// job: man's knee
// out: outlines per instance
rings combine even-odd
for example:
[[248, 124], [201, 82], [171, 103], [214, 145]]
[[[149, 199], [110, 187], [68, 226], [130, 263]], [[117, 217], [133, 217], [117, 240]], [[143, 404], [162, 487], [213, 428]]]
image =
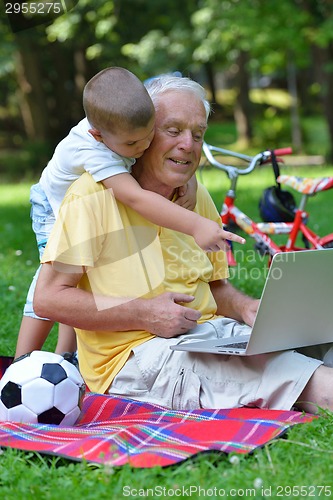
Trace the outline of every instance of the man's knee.
[[315, 371], [309, 380], [296, 403], [298, 409], [311, 413], [318, 413], [322, 409], [327, 409], [333, 412], [333, 390], [331, 389], [333, 386], [333, 368], [321, 365]]

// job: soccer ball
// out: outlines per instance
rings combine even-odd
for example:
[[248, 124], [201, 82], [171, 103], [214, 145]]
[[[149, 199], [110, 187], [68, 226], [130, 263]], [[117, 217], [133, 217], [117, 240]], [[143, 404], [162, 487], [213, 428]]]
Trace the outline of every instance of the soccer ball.
[[13, 421], [25, 423], [34, 423], [53, 424], [61, 426], [72, 426], [77, 420], [80, 414], [82, 401], [85, 390], [85, 384], [77, 368], [60, 355], [43, 351], [34, 351], [15, 360], [6, 371], [0, 381], [0, 420]]

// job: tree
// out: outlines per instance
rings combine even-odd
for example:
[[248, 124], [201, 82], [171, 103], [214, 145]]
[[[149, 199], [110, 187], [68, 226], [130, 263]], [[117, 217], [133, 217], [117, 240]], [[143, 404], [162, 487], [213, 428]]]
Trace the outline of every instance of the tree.
[[[91, 76], [104, 67], [111, 65], [124, 66], [132, 70], [142, 79], [164, 72], [177, 70], [208, 85], [214, 106], [218, 102], [215, 78], [217, 72], [228, 74], [230, 84], [236, 91], [235, 120], [238, 126], [238, 134], [244, 145], [250, 143], [253, 134], [252, 121], [255, 109], [249, 98], [249, 90], [256, 75], [270, 76], [280, 74], [293, 94], [293, 120], [295, 133], [299, 122], [299, 105], [314, 101], [306, 89], [316, 81], [321, 91], [324, 112], [333, 145], [333, 110], [331, 106], [333, 87], [333, 12], [330, 6], [331, 0], [231, 0], [185, 0], [180, 4], [174, 0], [81, 0], [70, 11], [47, 24], [13, 34], [2, 18], [0, 24], [3, 35], [0, 47], [0, 82], [7, 109], [14, 109], [15, 95], [19, 95], [19, 105], [26, 136], [36, 141], [49, 141], [54, 145], [83, 114], [81, 98], [84, 85]], [[301, 134], [293, 133], [294, 141], [300, 145]]]
[[[270, 75], [282, 70], [293, 94], [292, 121], [294, 125], [293, 136], [297, 142], [296, 146], [300, 146], [299, 113], [298, 90], [301, 82], [299, 76], [304, 74], [303, 70], [310, 67], [318, 69], [309, 83], [318, 82], [321, 89], [323, 104], [323, 113], [326, 118], [330, 137], [330, 143], [333, 144], [333, 109], [331, 104], [333, 95], [333, 12], [331, 0], [278, 0], [248, 0], [244, 3], [240, 0], [206, 0], [203, 7], [192, 16], [197, 46], [193, 54], [194, 59], [206, 64], [210, 61], [219, 64], [236, 67], [239, 94], [243, 103], [238, 106], [243, 116], [242, 123], [248, 122], [250, 117], [247, 94], [249, 86], [243, 82], [253, 70], [264, 75]], [[242, 53], [247, 55], [246, 70], [241, 76], [242, 66], [240, 59]], [[333, 160], [333, 149], [328, 154]], [[250, 139], [250, 133], [246, 131], [247, 138]], [[309, 92], [306, 99], [311, 100]], [[304, 87], [301, 96], [305, 96]]]
[[291, 0], [282, 0], [277, 4], [272, 0], [249, 0], [245, 3], [238, 0], [225, 0], [222, 4], [217, 0], [207, 0], [203, 8], [197, 11], [192, 18], [195, 29], [195, 33], [197, 44], [193, 57], [199, 62], [206, 62], [213, 59], [216, 67], [231, 68], [234, 76], [230, 83], [236, 90], [235, 119], [238, 130], [238, 139], [245, 145], [250, 143], [253, 135], [252, 130], [252, 123], [253, 107], [250, 102], [249, 93], [253, 74], [271, 74], [282, 68], [286, 67], [288, 41], [298, 33], [300, 19]]
[[315, 74], [320, 85], [323, 105], [323, 113], [326, 118], [327, 122], [330, 140], [330, 148], [327, 155], [329, 160], [333, 162], [333, 109], [332, 105], [333, 99], [333, 12], [331, 0], [300, 0], [297, 2], [307, 15], [307, 23], [304, 29], [304, 35], [313, 49], [312, 53], [317, 64], [313, 65], [317, 70]]
[[33, 29], [19, 31], [11, 35], [13, 59], [17, 62], [12, 68], [12, 75], [17, 81], [20, 98], [18, 102], [27, 138], [35, 141], [44, 142], [48, 140], [53, 147], [67, 133], [69, 128], [83, 116], [82, 101], [82, 90], [88, 79], [101, 69], [110, 65], [126, 66], [136, 72], [143, 79], [159, 70], [158, 64], [150, 66], [150, 72], [128, 58], [122, 50], [124, 43], [137, 42], [145, 36], [147, 32], [162, 31], [166, 31], [176, 24], [175, 19], [186, 16], [179, 16], [179, 6], [172, 0], [164, 0], [164, 5], [153, 0], [94, 0], [80, 0], [73, 9], [49, 23], [37, 26]]

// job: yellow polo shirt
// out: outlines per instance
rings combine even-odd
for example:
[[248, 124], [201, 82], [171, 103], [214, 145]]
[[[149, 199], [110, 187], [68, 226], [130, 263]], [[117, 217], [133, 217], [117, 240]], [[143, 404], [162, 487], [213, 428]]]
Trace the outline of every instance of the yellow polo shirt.
[[[213, 318], [216, 311], [216, 304], [210, 289], [209, 282], [228, 277], [227, 257], [223, 251], [207, 254], [198, 247], [192, 237], [164, 228], [160, 228], [146, 220], [130, 208], [116, 201], [112, 194], [100, 183], [96, 183], [89, 174], [85, 173], [68, 189], [42, 259], [42, 263], [51, 262], [61, 271], [62, 264], [86, 267], [86, 273], [79, 282], [78, 287], [93, 292], [97, 309], [101, 310], [137, 298], [150, 298], [167, 291], [193, 295], [196, 299], [186, 306], [199, 310], [202, 314], [200, 322]], [[80, 362], [80, 370], [90, 390], [101, 393], [105, 392], [130, 355], [132, 348], [152, 338], [152, 333], [140, 330], [121, 332], [111, 331], [92, 331], [77, 329], [78, 351]], [[220, 223], [220, 217], [206, 189], [199, 184], [195, 211], [204, 216]]]

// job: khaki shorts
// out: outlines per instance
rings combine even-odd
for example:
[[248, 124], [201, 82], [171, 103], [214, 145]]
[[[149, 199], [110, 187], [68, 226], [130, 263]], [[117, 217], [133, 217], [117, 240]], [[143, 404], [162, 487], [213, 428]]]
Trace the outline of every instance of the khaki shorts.
[[184, 335], [170, 339], [156, 337], [134, 348], [130, 357], [113, 381], [108, 393], [159, 405], [173, 409], [190, 410], [200, 408], [230, 408], [246, 406], [264, 408], [289, 410], [297, 400], [315, 370], [322, 364], [321, 360], [312, 358], [295, 351], [286, 351], [246, 357], [177, 351], [169, 349], [170, 345], [190, 341], [194, 338], [205, 339], [236, 336], [242, 333], [250, 333], [250, 328], [227, 318], [220, 318], [198, 326]]

